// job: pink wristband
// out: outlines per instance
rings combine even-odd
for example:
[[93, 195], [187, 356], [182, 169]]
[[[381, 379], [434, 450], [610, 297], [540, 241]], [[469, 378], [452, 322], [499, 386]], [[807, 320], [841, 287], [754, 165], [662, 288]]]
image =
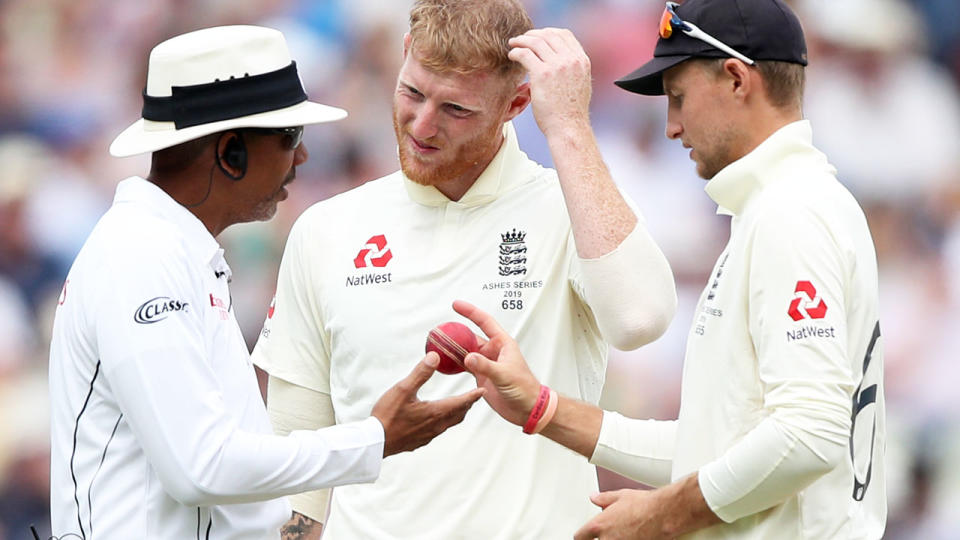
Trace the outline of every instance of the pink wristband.
[[538, 397], [532, 410], [526, 422], [523, 427], [523, 432], [527, 434], [532, 434], [535, 427], [546, 411], [550, 396], [550, 388], [544, 385], [541, 385]]
[[549, 402], [543, 415], [537, 423], [531, 434], [536, 434], [543, 430], [551, 421], [557, 409], [559, 399], [556, 391], [550, 389]]

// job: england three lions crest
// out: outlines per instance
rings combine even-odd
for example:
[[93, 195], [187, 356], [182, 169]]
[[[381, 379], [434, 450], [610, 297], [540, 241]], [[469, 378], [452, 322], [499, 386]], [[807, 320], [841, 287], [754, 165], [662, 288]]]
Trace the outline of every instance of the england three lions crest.
[[518, 231], [514, 228], [513, 230], [501, 234], [502, 241], [500, 245], [499, 254], [499, 274], [502, 276], [508, 276], [521, 275], [526, 273], [527, 254], [527, 248], [524, 242], [526, 233], [523, 231]]

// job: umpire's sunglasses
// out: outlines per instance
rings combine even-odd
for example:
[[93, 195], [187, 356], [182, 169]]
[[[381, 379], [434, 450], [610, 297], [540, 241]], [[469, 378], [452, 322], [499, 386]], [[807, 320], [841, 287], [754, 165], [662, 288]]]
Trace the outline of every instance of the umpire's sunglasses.
[[254, 128], [247, 128], [252, 132], [269, 135], [276, 134], [284, 136], [284, 147], [288, 150], [296, 149], [302, 142], [304, 126], [296, 126], [294, 127], [266, 128], [262, 127]]
[[675, 29], [679, 30], [690, 37], [701, 40], [726, 53], [750, 65], [754, 65], [755, 61], [740, 53], [724, 43], [703, 31], [692, 23], [683, 20], [676, 14], [675, 9], [679, 4], [675, 2], [668, 1], [661, 17], [659, 28], [659, 34], [661, 38], [668, 39], [672, 36]]

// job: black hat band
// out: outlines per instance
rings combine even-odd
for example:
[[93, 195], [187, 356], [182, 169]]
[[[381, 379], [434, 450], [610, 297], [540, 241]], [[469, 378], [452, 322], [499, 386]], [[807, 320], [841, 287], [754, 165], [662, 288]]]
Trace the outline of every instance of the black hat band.
[[295, 61], [287, 67], [263, 74], [188, 86], [173, 86], [171, 97], [159, 97], [149, 96], [144, 88], [142, 115], [145, 120], [174, 122], [176, 129], [211, 123], [281, 109], [306, 101], [307, 97], [299, 78]]

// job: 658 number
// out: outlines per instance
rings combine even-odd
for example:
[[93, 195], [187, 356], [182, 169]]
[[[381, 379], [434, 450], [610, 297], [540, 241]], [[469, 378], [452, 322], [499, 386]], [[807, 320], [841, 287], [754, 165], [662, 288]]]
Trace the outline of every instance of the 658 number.
[[504, 299], [501, 304], [502, 309], [507, 310], [519, 310], [523, 309], [523, 299]]

